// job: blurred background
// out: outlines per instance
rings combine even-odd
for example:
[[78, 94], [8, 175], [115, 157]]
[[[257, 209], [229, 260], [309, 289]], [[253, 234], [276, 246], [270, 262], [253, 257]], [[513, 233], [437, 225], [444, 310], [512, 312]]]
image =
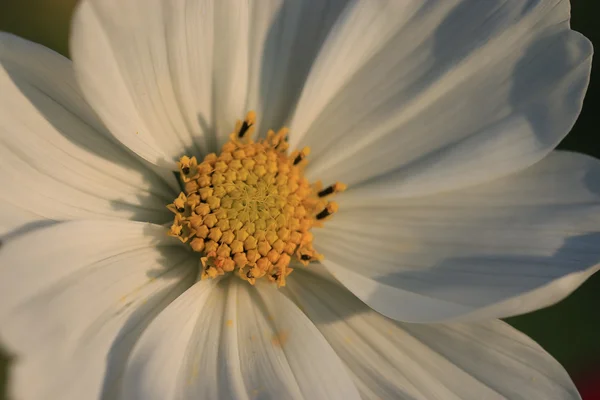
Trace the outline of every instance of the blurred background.
[[[584, 400], [600, 400], [600, 309], [600, 272], [586, 282], [581, 288], [560, 304], [540, 311], [509, 319], [508, 322], [534, 339], [555, 357], [565, 367], [576, 383]], [[77, 0], [0, 0], [0, 30], [11, 32], [33, 41], [37, 42], [68, 56], [68, 39], [70, 19]], [[600, 68], [600, 57], [596, 56], [593, 64], [592, 79], [585, 101], [583, 111], [573, 130], [558, 148], [578, 151], [600, 158]], [[571, 0], [572, 8], [572, 28], [586, 35], [600, 50], [600, 0]], [[7, 360], [0, 360], [0, 400], [6, 399], [3, 388], [8, 375]]]

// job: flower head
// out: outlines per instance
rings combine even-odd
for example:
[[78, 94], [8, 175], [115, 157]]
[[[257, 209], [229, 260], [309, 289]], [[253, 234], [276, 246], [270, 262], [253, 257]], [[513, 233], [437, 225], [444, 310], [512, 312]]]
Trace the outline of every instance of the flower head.
[[592, 50], [589, 40], [569, 28], [568, 0], [483, 1], [394, 1], [82, 0], [73, 21], [72, 62], [40, 46], [6, 34], [0, 34], [0, 216], [0, 342], [16, 355], [10, 390], [18, 399], [368, 399], [439, 398], [578, 399], [577, 391], [563, 368], [533, 341], [496, 319], [527, 312], [561, 300], [598, 269], [600, 258], [600, 196], [593, 182], [600, 177], [599, 161], [583, 155], [552, 151], [576, 121], [589, 79]]
[[253, 284], [260, 278], [266, 278], [280, 287], [285, 285], [286, 277], [294, 270], [289, 266], [293, 256], [301, 264], [305, 265], [323, 258], [312, 246], [313, 236], [310, 230], [313, 226], [319, 226], [337, 210], [337, 203], [328, 201], [327, 197], [345, 190], [345, 185], [338, 182], [323, 189], [320, 182], [311, 186], [307, 179], [302, 176], [310, 149], [306, 147], [287, 156], [287, 129], [283, 128], [276, 133], [271, 130], [267, 133], [267, 138], [256, 143], [251, 139], [251, 130], [256, 120], [256, 114], [250, 111], [244, 121], [239, 121], [218, 156], [214, 153], [207, 154], [200, 164], [195, 157], [182, 156], [178, 164], [180, 176], [185, 190], [167, 208], [175, 213], [174, 222], [168, 234], [188, 243], [194, 251], [203, 253], [201, 278], [213, 278], [236, 270], [241, 278]]

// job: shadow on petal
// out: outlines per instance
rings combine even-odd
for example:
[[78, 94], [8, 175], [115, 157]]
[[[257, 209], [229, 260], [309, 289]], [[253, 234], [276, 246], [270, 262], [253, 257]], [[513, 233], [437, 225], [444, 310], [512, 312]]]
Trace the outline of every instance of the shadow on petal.
[[[8, 75], [21, 92], [45, 119], [63, 136], [73, 144], [87, 151], [115, 164], [130, 167], [130, 163], [122, 163], [127, 158], [134, 160], [126, 149], [115, 139], [111, 135], [94, 112], [87, 104], [81, 94], [77, 92], [80, 97], [81, 104], [74, 110], [61, 103], [65, 100], [55, 98], [44, 88], [33, 83], [25, 81], [17, 68], [10, 68], [10, 64], [6, 66]], [[74, 121], [98, 133], [94, 135], [85, 135], [80, 132], [73, 132], [72, 128]], [[57, 108], [62, 108], [71, 115], [72, 119], [62, 118], [61, 113], [57, 113]], [[71, 69], [63, 73], [70, 75], [68, 80], [71, 84], [75, 84], [75, 78]], [[99, 151], [99, 148], [106, 148], [108, 142], [113, 148], [114, 152]], [[64, 64], [70, 66], [69, 62]]]
[[[591, 269], [600, 263], [600, 232], [596, 232], [567, 238], [564, 243], [553, 255], [548, 257], [498, 253], [481, 256], [449, 258], [426, 270], [404, 269], [394, 273], [372, 278], [377, 282], [393, 288], [460, 306], [474, 311], [507, 303], [497, 315], [488, 316], [495, 318], [502, 318], [520, 314], [551, 305], [561, 300], [583, 283], [578, 281], [575, 285], [568, 283], [555, 288], [548, 288], [548, 293], [530, 293], [539, 290], [559, 279]], [[387, 296], [376, 290], [366, 299], [367, 303], [385, 303]], [[520, 295], [523, 301], [516, 300]], [[526, 298], [530, 294], [535, 297]]]
[[[108, 400], [119, 398], [121, 387], [121, 378], [130, 355], [139, 338], [154, 319], [172, 302], [194, 284], [198, 275], [198, 268], [193, 268], [187, 273], [185, 278], [175, 285], [155, 293], [130, 315], [116, 336], [106, 356], [106, 364], [101, 399]], [[173, 259], [181, 252], [189, 252], [184, 246], [158, 246], [159, 258], [157, 262], [161, 267], [150, 270], [147, 274], [151, 281], [157, 279], [173, 279], [169, 273], [180, 267], [174, 266]], [[125, 303], [124, 309], [131, 304]], [[149, 236], [151, 230], [149, 225]], [[178, 241], [173, 238], [173, 242]]]
[[[260, 83], [260, 100], [265, 108], [265, 115], [259, 117], [265, 121], [258, 135], [265, 135], [267, 129], [278, 129], [288, 123], [292, 115], [313, 64], [334, 25], [351, 0], [320, 0], [310, 1], [300, 5], [296, 0], [285, 0], [268, 32], [262, 56]], [[284, 38], [283, 32], [291, 28], [286, 24], [290, 19], [290, 12], [301, 6], [301, 15], [289, 44], [281, 45]], [[292, 47], [292, 54], [288, 57], [284, 57], [279, 53]], [[315, 25], [314, 29], [306, 28]]]
[[12, 366], [13, 362], [14, 356], [10, 355], [7, 350], [6, 350], [0, 346], [0, 399], [7, 399], [8, 394], [8, 390], [7, 383], [9, 382], [10, 374], [10, 370]]
[[9, 232], [5, 235], [0, 238], [0, 249], [2, 241], [9, 240], [21, 235], [26, 234], [34, 230], [46, 227], [61, 221], [45, 220], [40, 220], [38, 221], [34, 221], [21, 226], [20, 227]]
[[[40, 175], [39, 179], [54, 179], [61, 185], [72, 187], [84, 195], [92, 195], [105, 199], [100, 188], [111, 183], [123, 184], [123, 194], [127, 190], [138, 189], [142, 195], [137, 196], [137, 203], [130, 198], [109, 200], [115, 210], [126, 211], [132, 220], [160, 222], [160, 214], [169, 215], [165, 210], [157, 210], [157, 199], [166, 204], [172, 200], [165, 193], [176, 192], [168, 187], [173, 187], [172, 177], [145, 162], [115, 139], [107, 130], [91, 108], [87, 104], [77, 88], [70, 61], [51, 54], [47, 49], [39, 50], [38, 45], [15, 38], [15, 42], [26, 49], [31, 46], [33, 56], [24, 56], [16, 51], [15, 61], [11, 57], [3, 61], [3, 66], [10, 80], [41, 117], [39, 121], [47, 121], [52, 127], [47, 136], [40, 132], [26, 140], [42, 140], [37, 147], [48, 146], [51, 150], [48, 160], [44, 160], [44, 169], [34, 165], [32, 171]], [[43, 80], [51, 78], [45, 70], [38, 71], [33, 65], [22, 69], [22, 63], [31, 63], [38, 56], [42, 62], [50, 63], [48, 70], [63, 80], [50, 84]], [[35, 156], [27, 153], [27, 141], [20, 142], [9, 142], [7, 146], [15, 146], [14, 152], [17, 156], [22, 151], [25, 159]], [[71, 176], [63, 177], [48, 170], [50, 162], [54, 162], [63, 170], [70, 167]], [[115, 171], [105, 172], [97, 170], [103, 165], [102, 159], [115, 166]], [[131, 175], [132, 181], [117, 175], [122, 171], [140, 171], [139, 177], [135, 172]], [[75, 154], [65, 154], [68, 162], [61, 166], [60, 157], [72, 149]], [[82, 171], [76, 171], [76, 165], [81, 165], [89, 169]], [[86, 171], [99, 174], [85, 179]], [[19, 233], [30, 228], [23, 227], [11, 235]], [[159, 216], [158, 220], [151, 218], [155, 214]], [[72, 183], [75, 179], [84, 181], [77, 183]], [[42, 151], [39, 147], [35, 151]]]

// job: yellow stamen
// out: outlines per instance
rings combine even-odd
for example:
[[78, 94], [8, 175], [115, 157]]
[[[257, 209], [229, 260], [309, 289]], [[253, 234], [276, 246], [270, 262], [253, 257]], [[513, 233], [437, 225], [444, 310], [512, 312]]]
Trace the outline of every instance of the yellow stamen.
[[338, 210], [338, 204], [334, 202], [329, 202], [323, 210], [316, 215], [316, 219], [318, 220], [322, 220], [327, 218]]
[[178, 165], [181, 173], [181, 178], [184, 182], [188, 182], [198, 177], [198, 171], [197, 169], [198, 165], [196, 157], [191, 157], [183, 156], [180, 160]]
[[328, 186], [328, 187], [318, 191], [318, 196], [321, 197], [325, 197], [345, 191], [347, 187], [348, 186], [340, 182], [336, 182], [335, 184]]
[[219, 155], [211, 153], [200, 163], [193, 157], [184, 156], [180, 159], [179, 168], [185, 192], [180, 194], [168, 207], [176, 215], [169, 234], [189, 243], [193, 251], [202, 253], [202, 278], [214, 278], [237, 269], [237, 275], [252, 284], [264, 277], [280, 286], [285, 286], [286, 277], [294, 270], [289, 266], [293, 256], [304, 265], [323, 258], [312, 248], [313, 236], [308, 230], [319, 225], [337, 211], [339, 205], [324, 198], [346, 190], [346, 186], [339, 181], [322, 190], [320, 183], [311, 186], [303, 175], [310, 149], [306, 147], [288, 155], [287, 128], [282, 128], [276, 133], [270, 129], [266, 139], [254, 142], [252, 136], [256, 121], [255, 112], [249, 112], [244, 120], [237, 122], [228, 142], [224, 144]]

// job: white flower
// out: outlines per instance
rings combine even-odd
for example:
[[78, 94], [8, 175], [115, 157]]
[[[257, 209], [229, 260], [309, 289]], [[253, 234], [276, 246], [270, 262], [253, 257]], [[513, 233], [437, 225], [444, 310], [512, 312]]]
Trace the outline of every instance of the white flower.
[[[9, 388], [17, 399], [461, 399], [575, 399], [580, 398], [565, 370], [533, 341], [501, 322], [492, 320], [534, 310], [561, 300], [598, 269], [600, 254], [600, 162], [587, 156], [552, 150], [574, 124], [589, 80], [592, 48], [588, 40], [569, 28], [569, 1], [552, 0], [492, 1], [429, 0], [397, 1], [83, 0], [74, 19], [72, 45], [74, 63], [40, 46], [6, 34], [0, 35], [0, 235], [0, 341], [17, 357]], [[220, 279], [198, 279], [199, 255], [164, 233], [173, 216], [166, 207], [181, 191], [171, 172], [182, 155], [202, 157], [218, 149], [247, 110], [257, 111], [256, 135], [287, 124], [291, 149], [312, 148], [305, 177], [328, 185], [340, 180], [349, 186], [337, 199], [340, 209], [322, 228], [312, 228], [315, 249], [324, 255], [323, 263], [297, 268], [281, 289], [263, 279], [251, 285], [229, 273]]]

